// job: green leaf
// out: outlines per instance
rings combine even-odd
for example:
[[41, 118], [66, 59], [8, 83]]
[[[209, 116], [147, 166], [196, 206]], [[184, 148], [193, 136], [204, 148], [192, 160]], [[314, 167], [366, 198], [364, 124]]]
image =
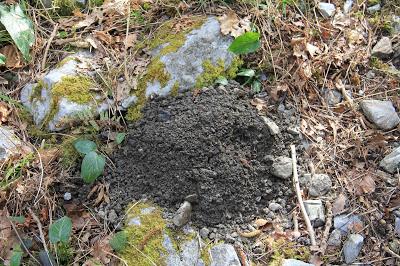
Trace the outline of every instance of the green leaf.
[[109, 242], [111, 246], [115, 251], [119, 252], [123, 250], [126, 245], [128, 241], [127, 235], [125, 231], [119, 231], [121, 232], [117, 232]]
[[97, 177], [101, 175], [103, 173], [105, 165], [105, 160], [104, 156], [100, 155], [93, 151], [87, 154], [86, 154], [82, 162], [81, 169], [81, 175], [85, 183], [91, 183], [95, 181]]
[[77, 140], [74, 144], [75, 149], [82, 154], [87, 154], [91, 152], [96, 150], [97, 148], [97, 146], [95, 142], [88, 140]]
[[253, 92], [257, 93], [261, 92], [261, 87], [262, 85], [260, 81], [258, 80], [254, 80], [251, 86], [251, 87], [253, 91]]
[[0, 65], [4, 65], [6, 62], [6, 58], [1, 52], [0, 54]]
[[256, 51], [260, 46], [260, 42], [259, 37], [260, 39], [260, 34], [256, 32], [246, 32], [235, 39], [232, 43], [228, 49], [232, 52], [239, 55], [240, 54], [247, 54]]
[[224, 85], [228, 85], [228, 79], [227, 81], [226, 77], [220, 76], [216, 79], [215, 83], [218, 84], [220, 84], [226, 86]]
[[253, 77], [255, 76], [255, 71], [252, 69], [242, 69], [238, 74], [237, 72], [237, 76]]
[[13, 248], [13, 251], [11, 255], [10, 262], [9, 266], [20, 266], [21, 264], [23, 253], [21, 247], [19, 245], [15, 245]]
[[25, 217], [23, 216], [10, 216], [9, 219], [14, 222], [16, 222], [21, 224], [25, 223]]
[[116, 138], [115, 140], [117, 144], [121, 144], [125, 138], [126, 134], [127, 133], [117, 133]]
[[50, 225], [49, 232], [49, 239], [51, 243], [55, 244], [59, 242], [68, 243], [69, 238], [72, 230], [72, 222], [70, 218], [66, 216], [64, 216], [52, 224]]
[[22, 54], [25, 60], [29, 61], [31, 59], [30, 52], [30, 47], [34, 44], [35, 40], [35, 34], [32, 21], [27, 17], [23, 9], [20, 4], [9, 6], [0, 2], [0, 22], [5, 28], [10, 35], [13, 40], [15, 44]]

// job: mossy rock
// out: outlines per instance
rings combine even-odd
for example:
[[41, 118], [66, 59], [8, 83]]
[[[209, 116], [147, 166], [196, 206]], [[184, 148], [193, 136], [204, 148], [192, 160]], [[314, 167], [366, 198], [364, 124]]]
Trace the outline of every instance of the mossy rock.
[[[197, 238], [197, 233], [189, 227], [182, 229], [174, 229], [168, 226], [168, 221], [163, 218], [162, 209], [150, 203], [141, 202], [132, 205], [127, 208], [124, 230], [127, 235], [128, 243], [124, 249], [117, 254], [129, 265], [140, 266], [155, 265], [178, 266], [184, 266], [216, 265], [223, 266], [227, 265], [240, 266], [240, 262], [232, 246], [227, 244], [223, 244], [219, 243], [215, 244], [208, 244], [204, 243]], [[230, 257], [226, 257], [226, 250], [231, 252]], [[218, 262], [224, 260], [229, 264], [221, 264]]]
[[67, 127], [69, 123], [80, 119], [83, 117], [88, 117], [96, 115], [100, 112], [108, 109], [108, 103], [103, 95], [94, 90], [99, 86], [96, 82], [92, 71], [87, 68], [88, 61], [93, 61], [92, 54], [82, 52], [67, 57], [35, 84], [29, 84], [25, 86], [21, 92], [21, 101], [24, 105], [32, 114], [34, 123], [39, 127], [51, 131], [58, 131]]
[[[225, 36], [221, 34], [219, 21], [214, 17], [204, 17], [200, 16], [181, 20], [174, 20], [166, 22], [155, 32], [154, 37], [139, 44], [138, 48], [142, 48], [148, 50], [153, 57], [145, 72], [139, 80], [137, 89], [134, 93], [138, 100], [137, 105], [129, 110], [127, 118], [130, 120], [135, 120], [141, 117], [140, 111], [147, 99], [152, 95], [165, 96], [169, 94], [175, 95], [181, 92], [210, 85], [220, 76], [224, 76], [229, 79], [234, 78], [238, 69], [242, 63], [241, 59], [227, 50], [234, 39], [229, 36]], [[175, 25], [185, 25], [177, 30]]]

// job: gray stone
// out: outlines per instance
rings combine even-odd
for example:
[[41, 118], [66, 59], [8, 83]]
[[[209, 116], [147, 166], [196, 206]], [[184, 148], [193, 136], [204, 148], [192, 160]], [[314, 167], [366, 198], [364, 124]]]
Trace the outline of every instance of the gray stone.
[[392, 25], [394, 32], [394, 34], [396, 34], [400, 33], [400, 16], [393, 15], [392, 18]]
[[210, 230], [207, 228], [205, 227], [199, 230], [201, 231], [199, 232], [200, 236], [204, 239], [206, 239], [210, 233]]
[[353, 0], [346, 0], [346, 2], [344, 4], [343, 8], [344, 14], [346, 14], [350, 13], [353, 3]]
[[287, 129], [287, 131], [288, 133], [293, 135], [298, 136], [301, 134], [299, 127], [295, 126], [289, 126]]
[[270, 119], [264, 116], [261, 116], [261, 118], [262, 118], [264, 122], [267, 126], [271, 135], [276, 135], [280, 133], [280, 130], [276, 123]]
[[118, 216], [116, 212], [114, 211], [116, 210], [111, 210], [108, 215], [108, 221], [113, 224], [117, 222], [118, 220]]
[[7, 160], [10, 156], [15, 155], [19, 153], [23, 150], [27, 149], [31, 150], [27, 147], [23, 147], [23, 145], [21, 141], [15, 134], [13, 130], [7, 127], [1, 126], [0, 127], [0, 161]]
[[375, 13], [381, 10], [381, 5], [379, 2], [378, 4], [371, 6], [367, 8], [367, 11], [371, 14]]
[[239, 259], [233, 246], [228, 244], [219, 244], [215, 246], [213, 246], [210, 250], [210, 256], [211, 262], [210, 266], [241, 266], [240, 260]]
[[[233, 40], [232, 38], [221, 34], [220, 25], [217, 19], [213, 17], [209, 17], [205, 23], [200, 28], [192, 30], [186, 37], [185, 44], [175, 52], [169, 53], [160, 57], [160, 61], [165, 65], [166, 72], [170, 75], [170, 79], [163, 88], [158, 80], [147, 83], [146, 94], [147, 97], [153, 94], [164, 96], [170, 92], [176, 83], [179, 83], [179, 91], [185, 91], [194, 87], [196, 82], [197, 77], [201, 75], [204, 71], [203, 66], [204, 61], [210, 60], [215, 65], [219, 62], [224, 62], [225, 70], [233, 63], [234, 55], [228, 49]], [[158, 57], [161, 49], [155, 49], [159, 51], [154, 52], [154, 57]]]
[[328, 175], [324, 174], [314, 174], [311, 178], [308, 184], [308, 191], [310, 196], [317, 197], [327, 194], [330, 190], [332, 186], [332, 182], [330, 177]]
[[371, 53], [372, 56], [374, 56], [382, 58], [386, 58], [390, 56], [393, 52], [392, 42], [391, 41], [389, 37], [382, 37], [375, 45], [372, 50]]
[[400, 123], [400, 119], [398, 115], [395, 110], [391, 101], [369, 100], [364, 100], [359, 104], [363, 112], [368, 119], [370, 121], [375, 124], [379, 128], [385, 130], [389, 130], [394, 128]]
[[72, 196], [70, 192], [66, 192], [65, 194], [64, 192], [63, 199], [66, 201], [70, 201], [72, 198]]
[[196, 194], [191, 194], [185, 197], [185, 201], [187, 201], [191, 203], [197, 203], [198, 201], [198, 195]]
[[282, 263], [282, 266], [313, 266], [313, 264], [306, 263], [302, 261], [294, 259], [284, 259]]
[[345, 262], [348, 264], [353, 263], [357, 258], [360, 252], [363, 245], [364, 237], [359, 234], [350, 234], [344, 244], [343, 249], [343, 253], [345, 258]]
[[270, 202], [268, 207], [269, 209], [270, 210], [274, 212], [279, 210], [283, 208], [282, 207], [280, 204], [274, 202]]
[[121, 110], [126, 110], [130, 107], [134, 105], [137, 101], [137, 97], [134, 95], [132, 95], [124, 99], [120, 102]]
[[318, 8], [321, 14], [324, 18], [328, 18], [334, 15], [335, 11], [335, 5], [331, 3], [321, 2], [319, 3], [318, 4]]
[[349, 231], [353, 231], [358, 228], [359, 229], [363, 227], [363, 223], [359, 217], [360, 216], [354, 215], [342, 214], [344, 215], [335, 216], [334, 219], [334, 228], [339, 230], [343, 233], [345, 234], [349, 232]]
[[280, 156], [275, 159], [272, 165], [272, 168], [271, 173], [275, 176], [283, 179], [287, 179], [291, 177], [292, 175], [292, 162], [291, 158]]
[[342, 102], [343, 96], [342, 98], [342, 93], [337, 90], [333, 90], [328, 89], [324, 90], [324, 95], [325, 99], [329, 106], [334, 106]]
[[342, 241], [341, 243], [342, 232], [338, 229], [334, 229], [331, 233], [329, 237], [328, 242], [327, 242], [329, 246], [332, 246], [337, 247], [341, 246]]
[[180, 207], [177, 211], [172, 220], [174, 224], [175, 225], [180, 227], [186, 224], [190, 221], [192, 208], [191, 203], [187, 201], [185, 201]]
[[397, 172], [400, 167], [400, 147], [399, 147], [395, 149], [390, 153], [384, 157], [381, 161], [379, 165], [381, 167], [386, 171], [393, 174]]
[[205, 265], [205, 264], [200, 257], [201, 257], [201, 250], [199, 246], [199, 243], [197, 239], [191, 239], [193, 240], [186, 241], [181, 247], [181, 253], [180, 258], [181, 256], [182, 265], [184, 266], [188, 265], [199, 266]]
[[396, 217], [395, 220], [395, 227], [394, 231], [395, 229], [395, 235], [396, 233], [399, 237], [400, 235], [400, 218], [398, 217]]
[[304, 203], [305, 208], [310, 220], [314, 227], [319, 227], [323, 225], [324, 225], [325, 221], [324, 207], [322, 201], [320, 200], [305, 200]]

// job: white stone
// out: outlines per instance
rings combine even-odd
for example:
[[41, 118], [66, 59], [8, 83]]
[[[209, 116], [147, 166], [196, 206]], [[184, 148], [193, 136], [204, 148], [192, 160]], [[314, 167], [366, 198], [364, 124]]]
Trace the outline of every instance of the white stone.
[[267, 125], [269, 131], [271, 135], [276, 135], [280, 133], [280, 130], [276, 123], [270, 119], [264, 116], [261, 116], [261, 117], [266, 125]]
[[325, 219], [324, 208], [322, 201], [318, 199], [319, 200], [305, 200], [304, 202], [305, 208], [310, 220], [314, 227], [318, 227], [323, 225], [325, 223]]
[[210, 266], [241, 266], [240, 260], [239, 259], [233, 246], [229, 244], [219, 244], [217, 245], [212, 247], [210, 251], [210, 256], [211, 262]]
[[350, 13], [353, 3], [353, 0], [346, 0], [346, 2], [344, 4], [343, 8], [344, 14], [346, 14]]
[[[20, 139], [15, 135], [13, 130], [6, 127], [0, 126], [0, 161], [6, 160], [11, 156], [15, 154], [17, 154], [21, 152], [23, 148], [23, 145]], [[23, 149], [27, 149], [29, 148], [25, 148]]]
[[379, 128], [385, 130], [390, 130], [397, 126], [400, 122], [399, 116], [396, 112], [391, 101], [369, 100], [364, 100], [359, 104], [364, 114], [368, 119], [370, 121], [375, 124]]
[[319, 3], [318, 4], [318, 8], [323, 17], [328, 18], [334, 15], [335, 11], [335, 5], [331, 3], [321, 2]]
[[306, 263], [302, 261], [294, 259], [284, 259], [282, 263], [282, 266], [313, 266], [313, 264]]
[[371, 52], [371, 55], [374, 56], [384, 58], [390, 56], [393, 52], [392, 42], [391, 42], [390, 38], [385, 36], [386, 37], [383, 37], [376, 43]]
[[280, 156], [275, 159], [272, 165], [271, 173], [275, 176], [283, 179], [287, 179], [291, 177], [292, 175], [292, 162], [291, 158]]
[[70, 192], [65, 192], [67, 193], [64, 193], [63, 197], [65, 201], [70, 201], [72, 198], [72, 196]]
[[380, 9], [381, 11], [381, 4], [379, 3], [377, 4], [367, 8], [367, 11], [371, 14], [378, 12]]

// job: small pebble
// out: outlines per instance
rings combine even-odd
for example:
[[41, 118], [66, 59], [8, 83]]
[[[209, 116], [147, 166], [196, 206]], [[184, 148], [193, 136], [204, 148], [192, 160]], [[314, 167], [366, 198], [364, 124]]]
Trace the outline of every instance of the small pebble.
[[66, 201], [70, 201], [72, 198], [72, 196], [70, 192], [66, 192], [63, 196], [64, 200]]

